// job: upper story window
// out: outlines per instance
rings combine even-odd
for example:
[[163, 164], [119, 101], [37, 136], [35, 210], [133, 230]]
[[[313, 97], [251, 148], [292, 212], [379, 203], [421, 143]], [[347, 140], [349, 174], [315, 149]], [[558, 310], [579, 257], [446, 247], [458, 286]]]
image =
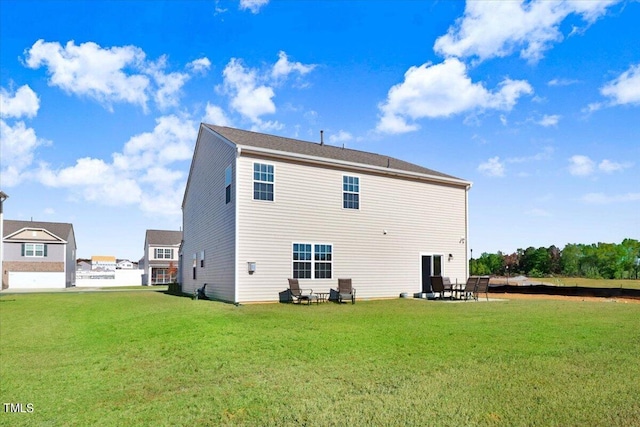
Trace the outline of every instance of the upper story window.
[[232, 167], [230, 164], [225, 170], [225, 194], [226, 204], [230, 203], [231, 199], [231, 195], [232, 173]]
[[359, 177], [344, 175], [343, 178], [343, 208], [348, 209], [359, 209]]
[[154, 258], [157, 259], [173, 259], [173, 255], [174, 251], [173, 249], [163, 248], [155, 248], [154, 251]]
[[254, 163], [253, 176], [253, 200], [261, 200], [274, 201], [274, 165], [259, 163]]
[[23, 243], [22, 248], [22, 256], [29, 257], [47, 257], [47, 245], [45, 244]]

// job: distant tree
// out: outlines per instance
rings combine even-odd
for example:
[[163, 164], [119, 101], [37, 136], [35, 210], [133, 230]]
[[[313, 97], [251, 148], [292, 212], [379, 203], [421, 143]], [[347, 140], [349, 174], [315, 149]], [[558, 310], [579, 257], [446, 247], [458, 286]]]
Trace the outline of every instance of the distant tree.
[[529, 247], [522, 253], [520, 267], [523, 272], [528, 275], [532, 275], [532, 270], [538, 275], [546, 275], [550, 273], [551, 257], [547, 249], [548, 248], [541, 247], [539, 248]]
[[549, 270], [546, 274], [552, 274], [556, 275], [561, 273], [561, 257], [562, 251], [554, 245], [551, 245], [547, 250], [549, 257]]
[[564, 276], [577, 277], [580, 272], [580, 260], [582, 256], [582, 250], [580, 245], [572, 244], [568, 244], [561, 250], [561, 255], [560, 264], [561, 272]]

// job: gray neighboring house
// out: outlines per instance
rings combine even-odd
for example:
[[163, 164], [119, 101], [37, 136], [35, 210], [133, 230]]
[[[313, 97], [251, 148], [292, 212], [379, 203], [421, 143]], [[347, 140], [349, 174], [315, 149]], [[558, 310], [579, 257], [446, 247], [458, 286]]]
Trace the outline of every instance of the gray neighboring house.
[[388, 156], [299, 140], [201, 123], [183, 201], [183, 241], [180, 257], [180, 280], [183, 292], [192, 293], [206, 282], [208, 296], [231, 302], [277, 301], [288, 286], [287, 278], [299, 278], [301, 287], [327, 293], [337, 287], [337, 278], [351, 278], [358, 298], [387, 298], [430, 291], [430, 275], [443, 275], [463, 284], [468, 276], [468, 194], [471, 182]]
[[142, 280], [143, 285], [158, 285], [171, 283], [177, 281], [177, 272], [179, 261], [179, 250], [182, 240], [182, 231], [160, 230], [146, 230], [144, 249], [144, 256], [140, 261], [140, 268], [145, 270]]
[[4, 245], [2, 269], [2, 288], [17, 289], [42, 288], [63, 288], [75, 286], [76, 266], [76, 244], [73, 225], [69, 223], [5, 220], [3, 229], [4, 233]]

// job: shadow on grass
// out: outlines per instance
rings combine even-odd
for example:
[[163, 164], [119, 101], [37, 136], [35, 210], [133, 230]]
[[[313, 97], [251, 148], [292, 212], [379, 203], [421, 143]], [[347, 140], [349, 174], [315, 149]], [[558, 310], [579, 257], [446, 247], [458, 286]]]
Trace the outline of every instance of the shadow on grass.
[[524, 294], [537, 295], [541, 294], [548, 295], [577, 296], [586, 297], [601, 297], [606, 298], [619, 297], [640, 299], [640, 290], [636, 289], [622, 288], [601, 288], [573, 286], [553, 286], [539, 284], [541, 285], [514, 286], [512, 285], [501, 285], [497, 286], [493, 285], [489, 287], [489, 293], [503, 293]]

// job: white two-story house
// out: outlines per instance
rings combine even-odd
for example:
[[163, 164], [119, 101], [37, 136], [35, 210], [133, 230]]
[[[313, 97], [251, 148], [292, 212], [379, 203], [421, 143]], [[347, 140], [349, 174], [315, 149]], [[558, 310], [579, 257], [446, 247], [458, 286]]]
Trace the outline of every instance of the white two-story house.
[[470, 182], [388, 156], [224, 127], [201, 124], [183, 201], [183, 243], [181, 251], [181, 282], [183, 292], [192, 293], [206, 282], [209, 297], [232, 302], [278, 301], [280, 294], [288, 288], [288, 278], [299, 278], [301, 287], [324, 293], [336, 288], [338, 278], [351, 278], [358, 298], [382, 298], [430, 291], [430, 275], [449, 276], [452, 281], [465, 282], [467, 275], [468, 194]]
[[182, 239], [182, 231], [160, 230], [146, 230], [144, 249], [144, 256], [140, 261], [141, 268], [145, 271], [142, 277], [143, 285], [158, 285], [172, 283], [177, 281], [177, 277], [179, 256], [179, 250]]

